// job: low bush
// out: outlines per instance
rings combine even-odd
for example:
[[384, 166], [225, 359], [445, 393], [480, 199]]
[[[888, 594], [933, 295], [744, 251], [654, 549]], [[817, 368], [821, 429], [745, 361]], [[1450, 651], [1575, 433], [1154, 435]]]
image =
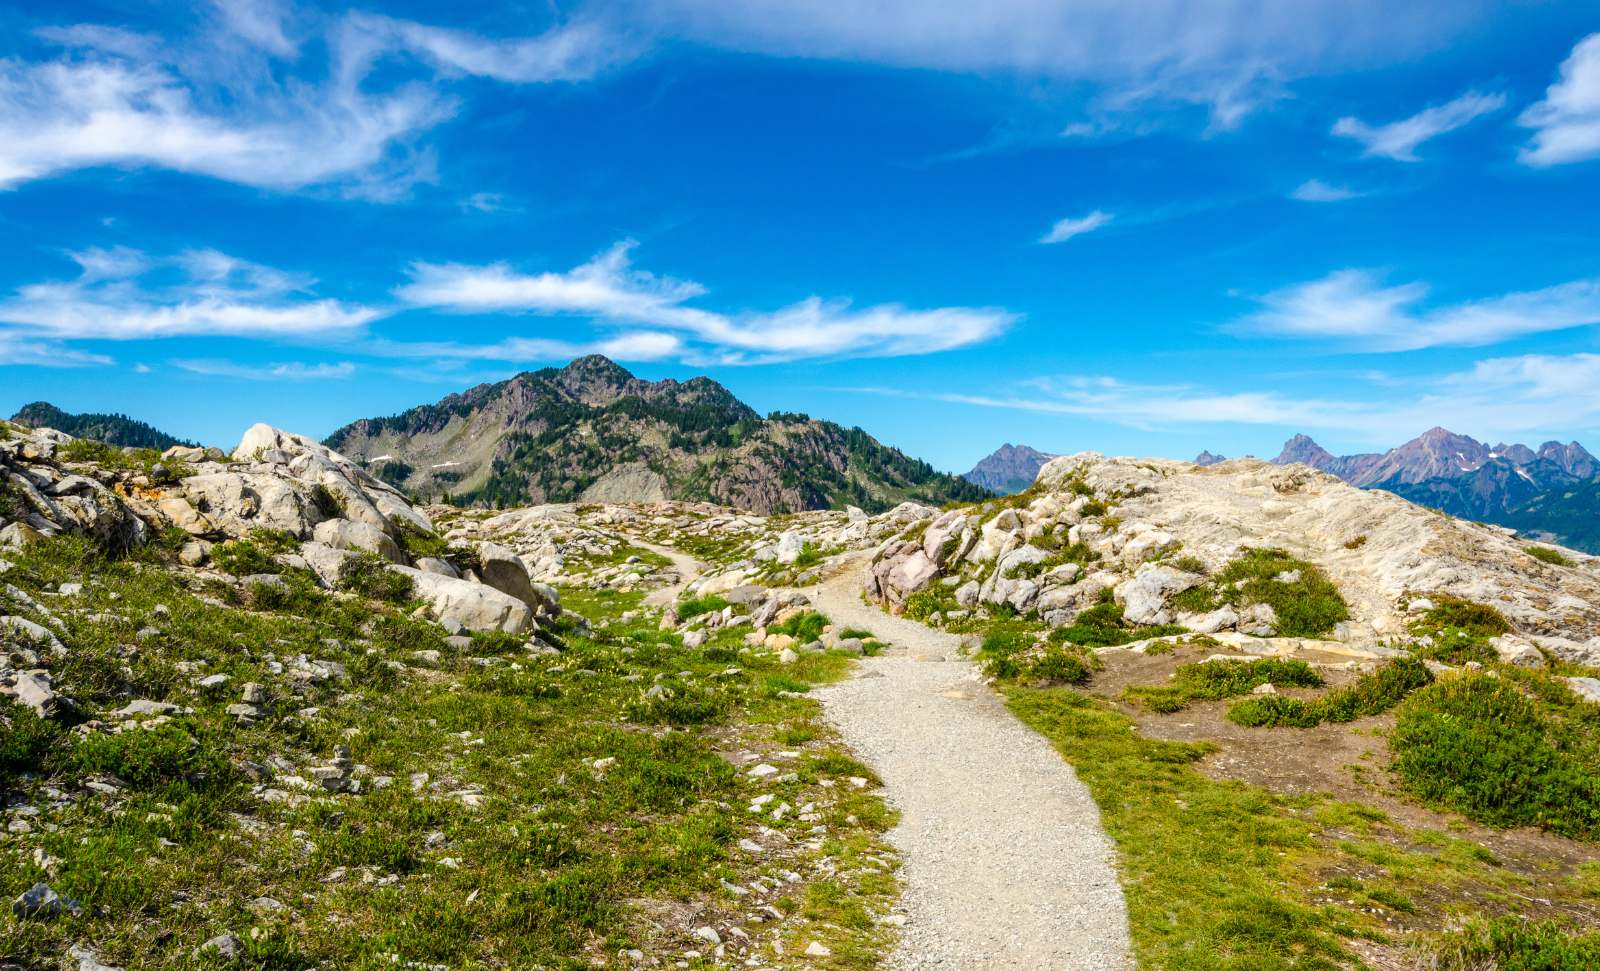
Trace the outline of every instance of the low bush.
[[1574, 566], [1573, 562], [1555, 550], [1544, 547], [1531, 546], [1524, 549], [1529, 555], [1543, 562], [1554, 565], [1567, 566]]
[[824, 629], [829, 623], [828, 618], [819, 612], [812, 611], [797, 615], [780, 624], [768, 628], [769, 633], [785, 634], [795, 638], [803, 644], [820, 638]]
[[1533, 825], [1579, 839], [1590, 839], [1600, 832], [1600, 780], [1594, 743], [1587, 735], [1550, 717], [1511, 680], [1476, 674], [1434, 684], [1413, 693], [1400, 710], [1399, 720], [1389, 739], [1395, 757], [1392, 770], [1407, 788], [1423, 799], [1448, 807], [1484, 824], [1500, 827]]
[[1422, 619], [1412, 624], [1409, 630], [1421, 642], [1412, 646], [1418, 656], [1446, 664], [1459, 665], [1471, 661], [1487, 664], [1495, 662], [1499, 658], [1487, 639], [1510, 632], [1510, 623], [1492, 607], [1446, 596], [1437, 597], [1437, 606], [1427, 612]]
[[1230, 707], [1227, 718], [1246, 727], [1280, 726], [1310, 728], [1324, 721], [1344, 723], [1363, 716], [1380, 714], [1401, 703], [1411, 692], [1434, 682], [1433, 676], [1421, 660], [1413, 657], [1399, 659], [1359, 678], [1356, 684], [1334, 690], [1324, 697], [1311, 702], [1272, 696], [1248, 699]]
[[1125, 697], [1141, 704], [1149, 710], [1165, 713], [1176, 712], [1196, 700], [1218, 700], [1247, 693], [1264, 683], [1305, 687], [1320, 687], [1323, 683], [1321, 676], [1305, 662], [1267, 658], [1253, 661], [1213, 661], [1182, 665], [1176, 670], [1173, 685], [1156, 687], [1132, 686], [1124, 690]]
[[808, 541], [803, 543], [802, 547], [793, 564], [793, 568], [797, 570], [803, 570], [821, 561], [823, 557], [822, 552], [812, 543]]
[[1088, 680], [1090, 673], [1089, 667], [1081, 656], [1058, 647], [1052, 647], [1041, 656], [1030, 661], [1026, 670], [1026, 675], [1029, 680], [1078, 684]]
[[388, 569], [389, 562], [381, 556], [368, 552], [362, 552], [358, 556], [346, 559], [341, 566], [339, 585], [341, 589], [374, 599], [395, 603], [402, 603], [409, 599], [414, 589], [414, 582], [411, 577]]
[[42, 775], [47, 774], [47, 763], [62, 740], [62, 730], [55, 722], [39, 718], [32, 709], [0, 697], [0, 787], [10, 787], [12, 775], [23, 773]]
[[252, 540], [244, 539], [220, 544], [212, 548], [211, 555], [218, 565], [228, 573], [239, 577], [264, 574], [280, 574], [284, 568], [274, 560], [268, 552]]
[[1586, 971], [1600, 966], [1600, 931], [1568, 928], [1555, 921], [1530, 921], [1518, 916], [1507, 916], [1473, 923], [1440, 941], [1438, 954], [1431, 966], [1436, 971], [1573, 971]]
[[729, 602], [717, 595], [710, 595], [706, 597], [684, 600], [678, 603], [675, 608], [680, 618], [686, 620], [707, 613], [720, 611], [729, 606]]
[[150, 730], [128, 730], [112, 735], [93, 733], [86, 736], [72, 748], [68, 760], [73, 767], [85, 773], [109, 773], [121, 779], [137, 790], [164, 792], [186, 789], [209, 790], [224, 788], [234, 780], [235, 771], [226, 758], [209, 751], [176, 724], [165, 724]]
[[[1314, 637], [1331, 632], [1336, 624], [1349, 618], [1349, 611], [1336, 586], [1313, 564], [1276, 549], [1251, 549], [1216, 573], [1211, 582], [1174, 595], [1172, 603], [1176, 609], [1202, 614], [1226, 605], [1241, 609], [1259, 603], [1270, 605], [1278, 618], [1277, 631], [1283, 637]], [[1279, 580], [1285, 573], [1294, 579]]]
[[1072, 625], [1054, 629], [1048, 637], [1052, 644], [1070, 644], [1087, 647], [1116, 646], [1147, 638], [1187, 633], [1189, 629], [1175, 625], [1156, 625], [1137, 629], [1124, 621], [1124, 607], [1111, 602], [1103, 602], [1078, 614]]

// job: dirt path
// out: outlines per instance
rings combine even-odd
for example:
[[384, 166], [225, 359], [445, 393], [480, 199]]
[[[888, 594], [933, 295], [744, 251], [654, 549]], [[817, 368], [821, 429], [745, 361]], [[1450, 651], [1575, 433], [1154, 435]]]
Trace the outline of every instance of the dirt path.
[[673, 561], [682, 579], [676, 584], [651, 591], [641, 603], [650, 606], [659, 606], [672, 603], [680, 591], [697, 578], [702, 570], [703, 564], [689, 556], [671, 549], [646, 542], [635, 536], [628, 536], [628, 542], [632, 545], [665, 556]]
[[1127, 969], [1132, 967], [1125, 904], [1114, 868], [1114, 852], [1086, 786], [1042, 737], [1018, 722], [993, 691], [977, 682], [972, 664], [955, 660], [958, 638], [867, 607], [858, 598], [866, 558], [860, 556], [808, 595], [835, 623], [867, 629], [894, 645], [888, 653], [861, 662], [860, 677], [813, 691], [851, 749], [881, 776], [886, 799], [903, 814], [888, 839], [902, 853], [907, 923], [889, 964], [891, 968], [978, 971], [1023, 969]]

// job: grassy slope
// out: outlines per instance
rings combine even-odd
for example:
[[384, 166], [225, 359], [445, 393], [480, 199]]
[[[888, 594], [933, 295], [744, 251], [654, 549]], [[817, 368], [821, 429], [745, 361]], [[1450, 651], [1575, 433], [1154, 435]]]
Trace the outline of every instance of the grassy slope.
[[[52, 961], [68, 944], [93, 942], [105, 961], [133, 971], [182, 963], [193, 947], [226, 930], [248, 941], [253, 965], [588, 967], [634, 946], [670, 959], [710, 945], [686, 936], [691, 924], [743, 928], [753, 938], [748, 951], [774, 957], [774, 941], [792, 953], [814, 939], [828, 944], [836, 956], [818, 963], [863, 968], [876, 960], [886, 938], [871, 916], [883, 912], [896, 892], [891, 873], [855, 872], [841, 877], [813, 867], [828, 857], [842, 874], [864, 855], [890, 862], [876, 835], [893, 817], [869, 791], [856, 791], [842, 777], [867, 774], [812, 719], [818, 706], [777, 692], [841, 676], [850, 662], [824, 656], [778, 671], [773, 659], [739, 657], [743, 673], [723, 677], [731, 651], [685, 652], [674, 637], [613, 627], [586, 639], [566, 631], [567, 652], [557, 659], [528, 657], [509, 637], [479, 636], [460, 653], [442, 644], [439, 629], [404, 618], [402, 610], [351, 598], [306, 594], [271, 611], [210, 601], [234, 588], [191, 589], [152, 562], [107, 561], [78, 540], [55, 540], [16, 558], [5, 579], [51, 605], [66, 621], [72, 653], [55, 668], [56, 687], [101, 716], [128, 694], [192, 706], [196, 712], [146, 732], [138, 728], [86, 742], [58, 735], [43, 764], [0, 767], [0, 780], [38, 810], [29, 832], [0, 836], [0, 890], [8, 899], [44, 880], [85, 906], [84, 918], [0, 923], [0, 953], [26, 965]], [[765, 838], [745, 806], [749, 796], [772, 791], [796, 809], [815, 801], [828, 833], [814, 837], [792, 810], [783, 821], [760, 820], [787, 837], [789, 849], [753, 857], [735, 848], [741, 838]], [[348, 745], [366, 767], [360, 795], [306, 791], [284, 782]], [[775, 762], [796, 773], [792, 782], [751, 782], [716, 752], [791, 748], [800, 758]], [[247, 680], [268, 685], [275, 713], [251, 728], [221, 711]], [[270, 670], [297, 654], [341, 662], [350, 679], [300, 685]], [[131, 785], [109, 798], [76, 787], [91, 766], [110, 767]], [[270, 788], [297, 798], [271, 802], [237, 767], [245, 761], [280, 766]], [[748, 886], [758, 873], [774, 877], [761, 895], [736, 896], [721, 881]], [[68, 580], [88, 584], [86, 595], [69, 600], [45, 595]], [[209, 693], [191, 683], [198, 674], [228, 674], [225, 689]], [[786, 921], [750, 919], [758, 902], [790, 913]], [[642, 703], [642, 688], [659, 682], [670, 690], [666, 702]], [[614, 617], [640, 596], [609, 594]], [[18, 707], [7, 709], [14, 727], [30, 720]], [[439, 663], [419, 661], [414, 652], [441, 651]], [[371, 781], [383, 775], [395, 781], [383, 790]], [[151, 739], [173, 743], [151, 755]]]

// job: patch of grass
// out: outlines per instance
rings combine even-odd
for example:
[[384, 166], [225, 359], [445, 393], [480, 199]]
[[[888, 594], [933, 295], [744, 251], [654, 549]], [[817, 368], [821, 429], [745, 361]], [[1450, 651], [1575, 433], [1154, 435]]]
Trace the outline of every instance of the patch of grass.
[[1563, 566], [1574, 566], [1573, 562], [1555, 550], [1544, 547], [1530, 546], [1523, 549], [1532, 557], [1548, 564]]
[[1305, 687], [1320, 687], [1323, 683], [1321, 676], [1304, 661], [1266, 658], [1252, 661], [1216, 661], [1185, 664], [1177, 668], [1172, 686], [1131, 686], [1124, 690], [1124, 697], [1156, 712], [1169, 713], [1177, 711], [1197, 700], [1218, 700], [1247, 693], [1259, 685], [1267, 683]]
[[1432, 803], [1445, 806], [1479, 822], [1500, 827], [1533, 825], [1579, 839], [1593, 839], [1600, 830], [1600, 760], [1588, 711], [1575, 720], [1524, 692], [1513, 678], [1472, 674], [1419, 689], [1404, 703], [1388, 744], [1395, 755], [1393, 772], [1412, 793]]
[[1368, 538], [1365, 534], [1341, 544], [1344, 549], [1351, 550], [1359, 549], [1367, 542]]
[[1411, 692], [1434, 682], [1434, 677], [1419, 658], [1409, 657], [1396, 660], [1360, 677], [1356, 684], [1336, 689], [1323, 697], [1311, 702], [1274, 696], [1248, 699], [1230, 707], [1227, 718], [1245, 727], [1285, 726], [1303, 728], [1314, 727], [1323, 721], [1346, 723], [1359, 717], [1381, 714], [1401, 703]]
[[1435, 607], [1427, 612], [1422, 619], [1410, 625], [1410, 631], [1420, 642], [1412, 645], [1413, 652], [1421, 657], [1447, 664], [1458, 665], [1471, 661], [1487, 664], [1495, 663], [1499, 658], [1487, 639], [1510, 632], [1510, 623], [1492, 607], [1446, 596], [1438, 596]]
[[[1277, 631], [1281, 637], [1314, 637], [1330, 633], [1336, 624], [1349, 618], [1349, 611], [1336, 586], [1315, 565], [1277, 549], [1251, 549], [1216, 573], [1211, 581], [1175, 595], [1171, 601], [1175, 608], [1195, 613], [1205, 613], [1225, 605], [1240, 609], [1259, 603], [1270, 604], [1278, 618]], [[1295, 579], [1279, 580], [1285, 573]]]
[[796, 570], [803, 570], [823, 560], [823, 552], [810, 541], [802, 543], [802, 548], [791, 567]]
[[1349, 924], [1340, 912], [1305, 905], [1282, 889], [1297, 872], [1288, 856], [1312, 850], [1311, 823], [1285, 814], [1273, 796], [1237, 783], [1212, 781], [1189, 766], [1214, 748], [1210, 743], [1193, 744], [1146, 739], [1134, 732], [1132, 720], [1068, 689], [1009, 689], [1008, 704], [1021, 719], [1050, 739], [1093, 793], [1106, 828], [1117, 845], [1133, 940], [1140, 966], [1185, 971], [1333, 971], [1356, 961], [1342, 939], [1367, 932]]
[[769, 634], [784, 634], [795, 638], [803, 644], [819, 639], [823, 632], [823, 628], [829, 625], [829, 619], [818, 611], [810, 611], [791, 617], [782, 623], [770, 626], [768, 630]]

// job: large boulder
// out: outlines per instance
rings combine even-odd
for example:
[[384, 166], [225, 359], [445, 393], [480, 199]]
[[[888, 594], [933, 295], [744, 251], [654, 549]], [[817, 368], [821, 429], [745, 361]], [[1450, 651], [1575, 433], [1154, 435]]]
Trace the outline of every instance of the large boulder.
[[1167, 598], [1202, 582], [1204, 578], [1197, 575], [1164, 567], [1156, 567], [1144, 570], [1117, 589], [1117, 597], [1124, 607], [1124, 618], [1130, 622], [1146, 625], [1171, 623], [1171, 614], [1166, 608]]
[[[316, 525], [326, 518], [308, 489], [300, 488], [277, 476], [229, 472], [190, 476], [180, 481], [187, 499], [215, 530], [231, 536], [241, 536], [256, 528], [284, 530], [301, 539], [310, 538]], [[184, 513], [174, 507], [175, 521]], [[183, 527], [192, 531], [194, 526], [179, 521]]]
[[302, 543], [299, 554], [328, 588], [336, 588], [340, 581], [345, 563], [358, 555], [354, 552], [317, 542]]
[[523, 560], [511, 550], [493, 543], [479, 543], [477, 547], [481, 578], [484, 583], [535, 608], [549, 604], [550, 598], [540, 593], [538, 586], [532, 582]]
[[340, 519], [322, 522], [314, 528], [313, 537], [315, 541], [338, 550], [364, 550], [381, 556], [393, 563], [404, 563], [404, 554], [392, 538], [381, 529], [371, 524]]
[[234, 462], [252, 462], [252, 468], [266, 470], [271, 466], [284, 466], [284, 456], [289, 456], [286, 468], [294, 478], [311, 486], [322, 485], [338, 498], [345, 518], [369, 523], [387, 531], [392, 529], [391, 518], [396, 518], [424, 532], [432, 533], [431, 524], [397, 488], [376, 478], [346, 457], [310, 438], [260, 423], [248, 430], [233, 453]]
[[454, 618], [467, 628], [475, 630], [500, 630], [519, 634], [534, 626], [534, 612], [526, 603], [487, 585], [444, 576], [394, 564], [390, 569], [413, 578], [415, 595], [428, 603], [435, 614], [441, 618]]

